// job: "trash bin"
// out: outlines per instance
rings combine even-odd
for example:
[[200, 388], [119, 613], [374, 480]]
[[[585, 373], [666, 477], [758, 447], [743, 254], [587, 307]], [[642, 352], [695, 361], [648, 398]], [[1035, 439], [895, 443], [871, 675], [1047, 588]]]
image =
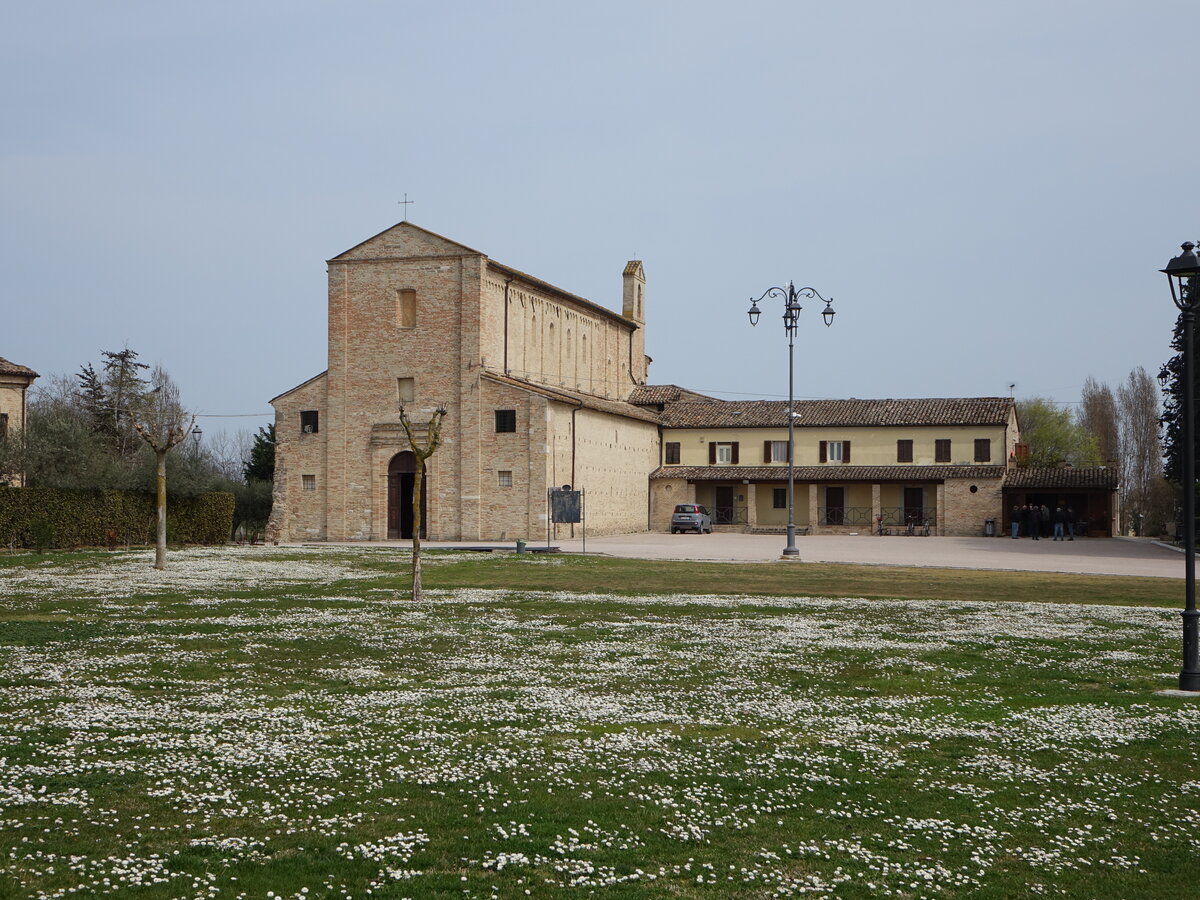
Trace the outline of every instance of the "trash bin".
[[990, 518], [985, 520], [984, 536], [990, 537], [994, 537], [996, 533], [996, 520]]
[[524, 553], [526, 546], [526, 541], [519, 539], [516, 542], [516, 553]]

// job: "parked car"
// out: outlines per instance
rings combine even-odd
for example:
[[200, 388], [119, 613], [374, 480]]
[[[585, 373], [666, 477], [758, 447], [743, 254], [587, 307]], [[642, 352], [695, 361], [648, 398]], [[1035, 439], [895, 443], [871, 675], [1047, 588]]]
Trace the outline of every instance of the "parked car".
[[695, 531], [699, 533], [712, 533], [713, 528], [711, 515], [706, 507], [695, 504], [676, 504], [671, 521], [671, 533], [675, 534], [681, 531]]

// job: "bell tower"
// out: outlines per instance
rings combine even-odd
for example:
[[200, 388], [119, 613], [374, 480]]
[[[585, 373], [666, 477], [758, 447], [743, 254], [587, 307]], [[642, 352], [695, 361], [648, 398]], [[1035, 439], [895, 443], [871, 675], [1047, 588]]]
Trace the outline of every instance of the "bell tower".
[[630, 333], [630, 348], [629, 373], [635, 384], [645, 384], [648, 377], [648, 367], [649, 361], [645, 354], [645, 289], [646, 283], [644, 269], [641, 260], [630, 260], [626, 265], [623, 274], [623, 300], [622, 315], [634, 323], [636, 328]]

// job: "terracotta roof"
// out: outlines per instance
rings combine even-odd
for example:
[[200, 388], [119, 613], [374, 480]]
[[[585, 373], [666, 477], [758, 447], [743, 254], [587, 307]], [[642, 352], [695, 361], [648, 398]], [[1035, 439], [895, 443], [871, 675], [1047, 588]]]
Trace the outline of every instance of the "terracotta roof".
[[644, 269], [640, 260], [632, 260], [628, 261], [622, 275], [638, 275], [644, 277]]
[[[938, 482], [948, 478], [963, 479], [992, 479], [1004, 477], [1006, 470], [1005, 466], [852, 466], [834, 465], [830, 466], [797, 466], [794, 470], [795, 480], [805, 482]], [[651, 480], [684, 478], [693, 481], [728, 481], [781, 482], [787, 479], [787, 466], [723, 466], [662, 466], [650, 474]]]
[[[1014, 406], [1012, 398], [933, 398], [929, 399], [833, 400], [804, 400], [793, 403], [799, 426], [849, 426], [928, 425], [939, 426], [962, 425], [1006, 425]], [[787, 401], [720, 401], [698, 402], [681, 401], [668, 406], [662, 415], [665, 427], [778, 427], [787, 425]]]
[[495, 382], [539, 394], [560, 402], [576, 404], [586, 408], [657, 424], [660, 416], [650, 411], [626, 402], [606, 399], [560, 387], [551, 387], [492, 372], [483, 372], [481, 376]]
[[1067, 488], [1082, 489], [1115, 490], [1119, 483], [1118, 469], [1102, 467], [1085, 467], [1041, 468], [1031, 467], [1010, 470], [1005, 482], [1005, 488], [1026, 489], [1060, 489]]
[[654, 406], [683, 400], [694, 401], [721, 402], [705, 395], [685, 389], [676, 385], [640, 385], [635, 387], [631, 393], [628, 402], [638, 405]]
[[0, 374], [5, 375], [20, 375], [35, 378], [39, 377], [37, 373], [31, 369], [11, 362], [4, 358], [0, 358]]

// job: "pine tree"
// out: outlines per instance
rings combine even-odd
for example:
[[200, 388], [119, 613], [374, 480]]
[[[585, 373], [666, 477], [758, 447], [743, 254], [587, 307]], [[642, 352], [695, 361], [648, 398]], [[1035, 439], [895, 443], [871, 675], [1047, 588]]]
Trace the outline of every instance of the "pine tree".
[[273, 423], [264, 428], [260, 427], [243, 468], [244, 477], [247, 483], [257, 481], [272, 482], [274, 477], [276, 440], [275, 424]]

